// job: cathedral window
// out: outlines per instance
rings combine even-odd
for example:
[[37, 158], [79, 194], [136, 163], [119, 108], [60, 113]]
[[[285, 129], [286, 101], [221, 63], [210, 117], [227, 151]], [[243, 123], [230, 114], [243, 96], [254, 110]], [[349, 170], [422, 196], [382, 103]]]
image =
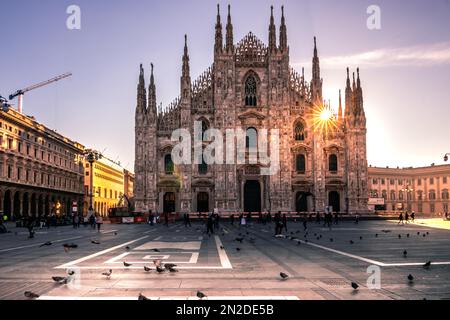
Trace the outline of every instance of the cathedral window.
[[305, 139], [305, 128], [303, 124], [304, 123], [299, 122], [295, 125], [294, 132], [294, 137], [296, 141], [304, 141]]
[[298, 154], [296, 157], [296, 169], [297, 173], [301, 174], [305, 174], [306, 163], [305, 159], [305, 155], [303, 154]]
[[390, 199], [391, 201], [395, 201], [396, 199], [396, 194], [394, 190], [393, 189], [390, 193]]
[[203, 155], [202, 157], [202, 163], [200, 164], [198, 164], [198, 171], [200, 175], [204, 175], [207, 174], [208, 170], [208, 166], [205, 161]]
[[329, 171], [332, 172], [337, 172], [338, 170], [338, 163], [337, 156], [333, 154], [329, 156]]
[[256, 129], [252, 127], [253, 128], [248, 128], [246, 132], [246, 147], [248, 151], [256, 151], [257, 149], [257, 131]]
[[171, 154], [166, 154], [164, 158], [164, 162], [165, 174], [172, 175], [174, 171], [174, 163], [173, 163]]
[[256, 107], [257, 105], [257, 83], [255, 78], [253, 75], [249, 75], [251, 76], [248, 76], [245, 82], [245, 105], [247, 106], [251, 106]]

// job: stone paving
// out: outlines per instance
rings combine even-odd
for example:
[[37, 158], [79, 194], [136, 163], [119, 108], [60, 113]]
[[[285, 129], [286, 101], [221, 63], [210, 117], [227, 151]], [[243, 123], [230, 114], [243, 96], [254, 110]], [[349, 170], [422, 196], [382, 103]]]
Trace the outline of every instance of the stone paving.
[[[230, 225], [227, 220], [213, 236], [205, 234], [205, 226], [199, 222], [193, 223], [191, 228], [186, 228], [180, 223], [164, 226], [106, 224], [100, 234], [89, 227], [61, 227], [38, 230], [34, 239], [29, 239], [25, 229], [10, 228], [11, 233], [0, 235], [0, 299], [25, 299], [23, 291], [32, 291], [40, 295], [40, 299], [136, 299], [140, 292], [155, 299], [194, 299], [198, 289], [213, 299], [298, 299], [302, 300], [395, 299], [450, 299], [450, 231], [419, 224], [398, 225], [390, 221], [360, 221], [358, 225], [348, 220], [332, 226], [331, 230], [320, 224], [308, 223], [307, 235], [301, 223], [290, 222], [282, 238], [274, 238], [274, 225], [253, 223], [248, 228]], [[369, 265], [381, 271], [381, 289], [371, 289], [367, 284]], [[178, 272], [156, 273], [153, 259], [176, 263]], [[71, 269], [75, 273], [68, 285], [55, 283], [51, 276], [66, 276]], [[65, 252], [62, 245], [73, 242], [79, 247]], [[282, 281], [279, 272], [286, 272], [290, 278]], [[351, 282], [359, 283], [360, 289], [352, 290]], [[112, 273], [110, 279], [101, 273], [111, 269]], [[422, 264], [431, 260], [431, 268], [425, 269]], [[415, 277], [413, 282], [406, 280], [409, 273]], [[144, 271], [144, 265], [152, 268], [150, 272]], [[244, 237], [242, 244], [234, 239]], [[39, 247], [49, 240], [51, 245]], [[94, 244], [90, 240], [98, 240], [101, 244]], [[125, 268], [124, 261], [132, 265]]]

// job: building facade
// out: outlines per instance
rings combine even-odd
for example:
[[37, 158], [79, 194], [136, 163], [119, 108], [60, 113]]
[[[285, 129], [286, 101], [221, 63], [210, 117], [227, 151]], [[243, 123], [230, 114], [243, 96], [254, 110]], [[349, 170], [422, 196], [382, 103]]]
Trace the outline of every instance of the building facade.
[[109, 209], [117, 207], [123, 196], [125, 189], [124, 169], [117, 163], [102, 155], [98, 160], [94, 161], [91, 168], [90, 163], [85, 160], [84, 163], [85, 174], [84, 185], [85, 196], [84, 203], [84, 214], [87, 214], [92, 200], [92, 207], [94, 211], [102, 216], [107, 217]]
[[60, 216], [72, 213], [72, 206], [74, 202], [81, 208], [83, 197], [83, 168], [81, 160], [84, 148], [82, 145], [69, 139], [39, 123], [33, 118], [18, 112], [10, 107], [0, 109], [0, 210], [11, 219], [18, 219], [25, 216], [44, 216], [54, 214]]
[[[338, 114], [322, 120], [322, 113], [326, 108], [322, 94], [323, 80], [320, 73], [320, 64], [315, 37], [312, 62], [312, 79], [307, 83], [303, 71], [300, 75], [290, 65], [287, 29], [283, 8], [280, 27], [277, 33], [272, 10], [269, 22], [269, 33], [267, 46], [250, 32], [238, 43], [234, 43], [232, 19], [229, 6], [224, 38], [219, 7], [215, 27], [214, 62], [196, 81], [191, 82], [189, 55], [186, 36], [182, 61], [182, 72], [180, 80], [180, 96], [166, 108], [157, 107], [156, 96], [156, 85], [152, 64], [148, 91], [145, 84], [144, 70], [141, 64], [137, 94], [137, 105], [135, 111], [135, 179], [134, 190], [136, 211], [154, 210], [173, 212], [191, 211], [196, 212], [210, 211], [214, 208], [229, 211], [296, 211], [300, 212], [323, 211], [328, 204], [336, 211], [344, 213], [367, 212], [368, 192], [366, 149], [366, 121], [363, 104], [363, 95], [359, 71], [352, 82], [348, 68], [345, 89], [345, 113], [340, 101]], [[188, 129], [191, 135], [198, 134], [195, 130], [196, 123], [201, 123], [202, 138], [208, 129], [226, 130], [240, 128], [246, 133], [246, 159], [258, 142], [259, 132], [279, 130], [279, 149], [280, 169], [276, 174], [262, 175], [261, 170], [267, 165], [258, 159], [258, 163], [232, 164], [213, 164], [199, 163], [175, 165], [171, 155], [175, 143], [171, 139], [172, 131], [181, 128]], [[204, 138], [202, 144], [205, 149], [211, 142]]]
[[369, 167], [369, 194], [371, 198], [384, 200], [384, 208], [379, 208], [388, 211], [397, 211], [404, 210], [433, 215], [443, 214], [448, 211], [450, 202], [449, 198], [450, 182], [450, 165], [433, 166], [416, 168], [389, 168]]

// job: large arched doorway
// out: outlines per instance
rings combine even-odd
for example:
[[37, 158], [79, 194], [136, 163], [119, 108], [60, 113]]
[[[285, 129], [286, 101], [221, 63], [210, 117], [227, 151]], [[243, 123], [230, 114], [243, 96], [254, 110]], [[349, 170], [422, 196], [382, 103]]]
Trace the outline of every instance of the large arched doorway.
[[296, 197], [296, 211], [299, 212], [308, 212], [308, 198], [309, 194], [305, 192], [297, 192]]
[[163, 201], [163, 212], [166, 213], [171, 213], [175, 212], [175, 193], [171, 192], [167, 192], [164, 194]]
[[336, 191], [332, 191], [330, 192], [329, 193], [329, 198], [328, 205], [332, 207], [332, 211], [335, 212], [340, 212], [340, 196], [338, 192]]
[[22, 207], [23, 207], [22, 211], [22, 215], [26, 217], [29, 216], [29, 197], [28, 193], [24, 193], [23, 198], [23, 203]]
[[8, 216], [9, 217], [11, 217], [12, 212], [11, 199], [11, 191], [9, 190], [7, 190], [4, 195], [3, 202], [3, 208], [4, 214]]
[[18, 190], [14, 195], [14, 202], [13, 209], [14, 219], [20, 219], [21, 213], [21, 207], [20, 194]]
[[208, 212], [209, 212], [209, 194], [206, 192], [199, 192], [197, 195], [197, 212], [203, 213]]
[[260, 212], [261, 210], [261, 187], [259, 181], [255, 180], [247, 180], [244, 186], [244, 211], [247, 212]]
[[36, 217], [38, 216], [37, 211], [37, 202], [36, 195], [34, 192], [31, 196], [31, 209], [30, 213], [31, 215]]

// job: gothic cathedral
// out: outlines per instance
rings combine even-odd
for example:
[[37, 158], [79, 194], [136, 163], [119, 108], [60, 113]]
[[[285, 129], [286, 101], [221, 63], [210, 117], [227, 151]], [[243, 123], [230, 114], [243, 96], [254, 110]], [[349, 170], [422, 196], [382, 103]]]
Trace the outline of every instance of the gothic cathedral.
[[[323, 99], [318, 51], [315, 37], [312, 64], [312, 79], [308, 84], [303, 73], [299, 74], [290, 67], [286, 25], [283, 7], [278, 42], [272, 7], [270, 20], [268, 46], [250, 32], [236, 45], [233, 38], [233, 28], [229, 5], [224, 40], [219, 7], [215, 29], [214, 62], [196, 81], [191, 82], [187, 37], [185, 41], [180, 86], [180, 96], [166, 108], [157, 107], [155, 83], [152, 64], [149, 87], [147, 93], [142, 65], [140, 69], [135, 116], [135, 179], [134, 190], [136, 211], [143, 212], [150, 210], [161, 212], [208, 212], [216, 208], [220, 211], [239, 212], [278, 212], [307, 212], [324, 211], [326, 206], [331, 206], [333, 211], [352, 214], [368, 212], [368, 181], [366, 151], [366, 123], [359, 69], [351, 81], [348, 67], [345, 92], [345, 113], [340, 100], [338, 113], [322, 121], [316, 110], [325, 110], [327, 106]], [[175, 143], [171, 139], [172, 131], [183, 127], [194, 134], [194, 123], [201, 123], [202, 131], [212, 128], [222, 130], [240, 128], [246, 132], [246, 147], [255, 143], [259, 130], [279, 128], [279, 154], [280, 168], [275, 175], [261, 175], [261, 164], [217, 164], [209, 165], [205, 163], [176, 165], [172, 160], [171, 152]]]

